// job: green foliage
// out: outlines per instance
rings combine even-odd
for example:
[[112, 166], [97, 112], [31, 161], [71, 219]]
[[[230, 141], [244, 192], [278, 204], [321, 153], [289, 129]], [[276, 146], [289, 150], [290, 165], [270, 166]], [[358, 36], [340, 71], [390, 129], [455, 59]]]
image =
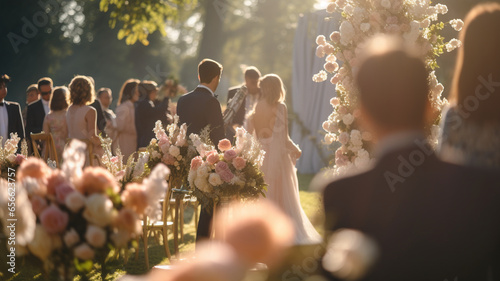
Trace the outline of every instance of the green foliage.
[[132, 45], [139, 41], [145, 46], [149, 45], [148, 36], [156, 31], [160, 32], [162, 36], [166, 36], [166, 32], [165, 28], [167, 20], [176, 20], [178, 16], [178, 11], [196, 4], [196, 0], [145, 0], [139, 1], [117, 0], [100, 0], [99, 9], [103, 12], [109, 12], [110, 17], [109, 22], [109, 26], [113, 29], [118, 25], [120, 29], [117, 36], [119, 40], [125, 39], [126, 45]]

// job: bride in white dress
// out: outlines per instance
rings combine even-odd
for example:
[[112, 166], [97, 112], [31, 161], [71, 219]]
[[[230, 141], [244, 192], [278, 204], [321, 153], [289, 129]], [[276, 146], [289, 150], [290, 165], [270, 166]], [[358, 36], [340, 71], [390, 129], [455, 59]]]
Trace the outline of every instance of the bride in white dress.
[[267, 198], [279, 207], [291, 218], [294, 223], [295, 233], [295, 244], [309, 244], [320, 243], [322, 239], [307, 217], [300, 204], [299, 192], [295, 164], [297, 160], [301, 155], [301, 151], [295, 143], [289, 138], [288, 131], [287, 110], [286, 106], [283, 102], [285, 98], [285, 91], [280, 77], [274, 74], [268, 74], [261, 78], [260, 85], [262, 95], [255, 108], [253, 114], [249, 117], [248, 128], [248, 132], [253, 133], [257, 138], [266, 152], [262, 167], [265, 181], [268, 185]]

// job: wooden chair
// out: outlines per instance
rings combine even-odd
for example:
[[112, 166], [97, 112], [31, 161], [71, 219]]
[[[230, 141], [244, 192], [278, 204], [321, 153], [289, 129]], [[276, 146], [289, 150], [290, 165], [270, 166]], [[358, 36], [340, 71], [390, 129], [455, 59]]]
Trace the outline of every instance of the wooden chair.
[[[143, 239], [145, 255], [146, 266], [149, 271], [148, 241], [149, 232], [154, 231], [158, 231], [162, 234], [165, 251], [168, 259], [171, 260], [171, 255], [168, 243], [168, 230], [173, 231], [177, 226], [175, 222], [168, 220], [168, 216], [170, 207], [170, 200], [168, 200], [171, 196], [173, 190], [169, 187], [165, 196], [165, 200], [162, 200], [162, 211], [161, 220], [152, 223], [147, 216], [142, 222], [143, 232]], [[178, 247], [176, 240], [178, 239], [174, 239], [174, 246], [176, 250]]]
[[[55, 161], [58, 168], [60, 167], [59, 165], [59, 161], [56, 150], [54, 141], [52, 136], [51, 133], [46, 133], [42, 131], [41, 133], [35, 133], [37, 134], [32, 133], [30, 134], [34, 153], [35, 157], [42, 159], [43, 159], [46, 163], [48, 158]], [[39, 150], [38, 152], [37, 143], [39, 141], [44, 143], [44, 148], [42, 148], [43, 153], [43, 157], [41, 157]]]

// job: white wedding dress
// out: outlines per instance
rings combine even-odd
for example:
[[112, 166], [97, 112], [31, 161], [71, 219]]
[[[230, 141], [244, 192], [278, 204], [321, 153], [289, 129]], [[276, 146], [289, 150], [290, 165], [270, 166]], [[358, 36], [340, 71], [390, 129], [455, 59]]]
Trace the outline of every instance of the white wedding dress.
[[283, 104], [277, 105], [275, 122], [272, 131], [266, 128], [266, 133], [261, 135], [266, 135], [271, 137], [259, 138], [256, 132], [254, 121], [255, 115], [251, 116], [248, 121], [248, 131], [254, 134], [261, 144], [266, 153], [263, 161], [262, 170], [265, 181], [268, 185], [268, 190], [266, 194], [267, 199], [276, 204], [286, 214], [290, 217], [294, 224], [295, 232], [295, 244], [299, 245], [320, 243], [322, 239], [311, 223], [300, 205], [298, 182], [293, 156], [294, 152], [300, 151], [296, 145], [291, 141], [288, 135], [288, 130], [286, 112], [286, 106]]

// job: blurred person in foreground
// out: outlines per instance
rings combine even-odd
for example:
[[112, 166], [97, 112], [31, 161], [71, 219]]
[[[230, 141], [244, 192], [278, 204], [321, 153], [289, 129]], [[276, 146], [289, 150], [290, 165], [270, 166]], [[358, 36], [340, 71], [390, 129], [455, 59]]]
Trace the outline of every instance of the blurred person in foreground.
[[[335, 180], [324, 189], [325, 226], [327, 234], [345, 228], [357, 230], [372, 238], [380, 250], [379, 258], [373, 267], [361, 280], [407, 281], [436, 280], [499, 280], [500, 226], [500, 175], [486, 171], [440, 162], [425, 139], [424, 130], [427, 111], [431, 109], [428, 100], [429, 87], [427, 81], [428, 73], [422, 60], [413, 55], [409, 49], [405, 48], [399, 38], [379, 36], [368, 43], [365, 56], [356, 75], [361, 110], [365, 124], [372, 132], [377, 140], [375, 153], [377, 161], [373, 168], [360, 174]], [[346, 269], [342, 264], [331, 265], [331, 261], [324, 259], [323, 266], [333, 273], [332, 280], [351, 279], [358, 269], [354, 266]], [[487, 279], [490, 273], [495, 278]]]
[[460, 39], [464, 45], [459, 49], [450, 101], [452, 105], [444, 116], [443, 127], [440, 143], [439, 154], [442, 159], [449, 162], [471, 166], [500, 170], [500, 33], [493, 26], [500, 27], [500, 4], [496, 3], [479, 4], [470, 11], [465, 21], [465, 26], [461, 32]]

